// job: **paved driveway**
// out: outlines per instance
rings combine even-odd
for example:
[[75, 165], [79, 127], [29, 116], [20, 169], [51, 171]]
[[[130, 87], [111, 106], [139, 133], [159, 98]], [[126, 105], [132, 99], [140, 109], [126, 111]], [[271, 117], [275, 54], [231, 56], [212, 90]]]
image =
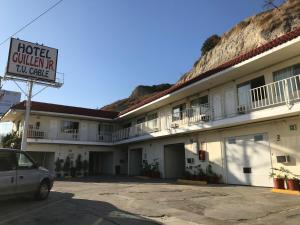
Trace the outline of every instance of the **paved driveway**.
[[57, 181], [49, 199], [42, 202], [38, 202], [27, 199], [14, 199], [0, 202], [0, 224], [11, 225], [101, 225], [124, 224], [132, 225], [139, 224], [168, 224], [177, 225], [210, 224], [226, 225], [239, 224], [278, 224], [300, 225], [300, 197], [271, 193], [270, 189], [262, 188], [234, 186], [205, 186], [201, 187], [175, 184], [171, 182], [157, 182], [149, 180], [141, 180], [126, 178], [99, 178], [97, 179], [84, 179], [75, 181]]

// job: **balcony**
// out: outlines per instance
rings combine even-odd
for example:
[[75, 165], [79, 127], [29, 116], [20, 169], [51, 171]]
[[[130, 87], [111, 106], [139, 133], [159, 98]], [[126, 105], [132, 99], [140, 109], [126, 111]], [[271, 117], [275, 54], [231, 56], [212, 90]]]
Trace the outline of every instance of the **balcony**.
[[[110, 132], [102, 132], [99, 134], [92, 134], [87, 136], [89, 137], [82, 137], [80, 134], [79, 130], [73, 129], [66, 130], [62, 131], [60, 129], [57, 133], [57, 131], [49, 130], [48, 131], [37, 129], [29, 129], [27, 133], [27, 138], [41, 140], [39, 139], [50, 140], [73, 141], [94, 142], [102, 142], [111, 143], [112, 141], [112, 133]], [[21, 133], [18, 134], [21, 136]]]
[[289, 106], [300, 99], [300, 75], [292, 77], [275, 82], [256, 88], [249, 90], [249, 103], [250, 101], [249, 108], [251, 110], [255, 110], [263, 108], [282, 104], [286, 104]]
[[120, 141], [122, 140], [140, 136], [147, 134], [154, 133], [152, 132], [157, 132], [161, 130], [161, 121], [158, 117], [157, 119], [150, 120], [139, 124], [134, 125], [134, 126], [118, 130], [118, 131], [113, 132], [112, 139], [115, 143], [115, 141]]
[[[165, 121], [166, 125], [164, 128], [165, 130], [174, 129], [181, 127], [203, 122], [207, 122], [211, 120], [211, 112], [210, 108], [208, 104], [203, 104], [198, 107], [186, 109], [179, 112], [175, 114], [169, 114], [165, 117]], [[134, 126], [122, 129], [117, 131], [113, 133], [113, 142], [120, 141], [149, 134], [156, 132], [162, 131], [162, 126], [163, 120], [161, 117], [156, 119], [152, 120], [141, 123]]]
[[299, 75], [271, 83], [244, 92], [242, 97], [244, 104], [237, 105], [233, 113], [226, 115], [226, 114], [215, 116], [214, 108], [208, 104], [203, 104], [196, 107], [186, 109], [172, 114], [163, 115], [158, 118], [134, 125], [134, 126], [117, 130], [113, 132], [107, 132], [103, 131], [99, 133], [97, 132], [85, 134], [81, 134], [78, 129], [73, 129], [55, 132], [50, 130], [46, 131], [29, 129], [27, 138], [40, 139], [74, 141], [111, 143], [147, 135], [156, 134], [152, 136], [158, 136], [167, 133], [178, 128], [183, 128], [187, 130], [192, 126], [196, 129], [198, 129], [196, 125], [207, 124], [215, 121], [221, 123], [223, 119], [227, 119], [230, 123], [231, 118], [265, 109], [283, 105], [287, 105], [289, 109], [291, 108], [294, 103], [300, 100], [300, 75]]
[[45, 131], [34, 129], [29, 129], [27, 133], [27, 138], [42, 139], [47, 139], [48, 135], [49, 134]]

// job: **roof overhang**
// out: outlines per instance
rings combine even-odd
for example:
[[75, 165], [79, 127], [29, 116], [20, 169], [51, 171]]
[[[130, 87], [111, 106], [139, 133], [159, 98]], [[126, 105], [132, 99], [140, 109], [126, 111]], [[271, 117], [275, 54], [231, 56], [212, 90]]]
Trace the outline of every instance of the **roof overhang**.
[[[77, 119], [81, 119], [97, 121], [106, 121], [111, 122], [114, 120], [112, 119], [105, 118], [79, 115], [72, 114], [60, 113], [51, 112], [39, 111], [31, 110], [31, 115], [51, 116], [58, 117], [72, 118]], [[4, 114], [0, 121], [3, 122], [10, 122], [14, 121], [20, 116], [25, 113], [23, 112], [26, 110], [16, 109], [11, 109], [6, 113]]]
[[231, 80], [235, 80], [241, 77], [269, 67], [273, 65], [277, 64], [281, 62], [295, 57], [300, 56], [300, 36], [294, 39], [271, 49], [254, 57], [244, 61], [236, 65], [191, 84], [176, 91], [172, 93], [166, 95], [151, 102], [124, 114], [119, 116], [119, 118], [130, 118], [138, 115], [144, 113], [151, 111], [163, 106], [203, 91], [208, 90], [214, 87], [225, 83]]

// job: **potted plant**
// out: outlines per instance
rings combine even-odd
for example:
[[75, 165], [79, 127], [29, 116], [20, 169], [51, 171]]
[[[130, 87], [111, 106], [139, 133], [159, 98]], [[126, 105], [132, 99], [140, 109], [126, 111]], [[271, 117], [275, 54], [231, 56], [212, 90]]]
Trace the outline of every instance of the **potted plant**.
[[74, 177], [72, 178], [76, 177], [76, 166], [75, 168], [74, 163], [72, 159], [70, 162], [70, 167], [71, 177]]
[[274, 173], [273, 171], [271, 174], [270, 172], [270, 177], [274, 178], [273, 179], [274, 188], [277, 189], [285, 189], [285, 177], [283, 175]]
[[88, 174], [89, 164], [87, 159], [86, 158], [83, 162], [83, 165], [82, 165], [84, 173], [84, 176], [88, 176]]
[[76, 161], [76, 166], [75, 164], [76, 171], [76, 175], [80, 177], [82, 176], [82, 163], [81, 154], [78, 154]]
[[298, 181], [297, 177], [293, 177], [289, 178], [288, 176], [287, 181], [287, 187], [289, 190], [298, 191], [299, 191], [299, 179]]
[[158, 178], [160, 178], [159, 164], [158, 160], [154, 160], [154, 161], [151, 165], [151, 173], [152, 171], [151, 177]]
[[210, 163], [207, 167], [206, 171], [207, 179], [208, 183], [212, 183], [215, 184], [220, 183], [220, 181], [222, 178], [222, 176], [215, 173], [212, 169], [212, 167]]
[[67, 156], [63, 167], [64, 175], [64, 177], [69, 177], [70, 176], [69, 172], [70, 174], [71, 162], [71, 161], [69, 156]]
[[64, 161], [58, 158], [60, 157], [58, 157], [55, 163], [55, 167], [56, 177], [59, 178], [61, 177], [62, 165], [62, 161]]

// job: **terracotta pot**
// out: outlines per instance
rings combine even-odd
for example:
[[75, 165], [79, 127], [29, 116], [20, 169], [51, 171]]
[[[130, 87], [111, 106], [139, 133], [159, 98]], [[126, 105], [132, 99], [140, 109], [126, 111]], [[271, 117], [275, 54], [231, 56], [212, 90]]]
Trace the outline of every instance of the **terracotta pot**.
[[287, 182], [287, 187], [289, 190], [298, 191], [299, 189], [299, 180], [295, 179], [288, 179]]
[[285, 189], [284, 184], [284, 178], [273, 178], [274, 188], [277, 189]]

